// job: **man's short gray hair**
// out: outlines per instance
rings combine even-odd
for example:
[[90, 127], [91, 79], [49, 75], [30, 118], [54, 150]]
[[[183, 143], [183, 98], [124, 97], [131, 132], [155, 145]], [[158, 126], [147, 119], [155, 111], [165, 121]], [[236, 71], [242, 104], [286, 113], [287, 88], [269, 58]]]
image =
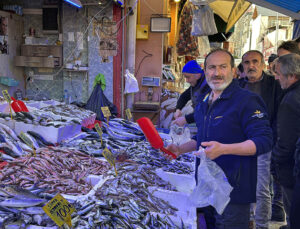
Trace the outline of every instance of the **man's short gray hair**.
[[296, 75], [294, 76], [298, 79], [300, 79], [300, 55], [293, 53], [285, 55], [279, 57], [277, 63], [275, 64], [280, 64], [280, 72], [287, 78], [289, 77], [287, 76]]

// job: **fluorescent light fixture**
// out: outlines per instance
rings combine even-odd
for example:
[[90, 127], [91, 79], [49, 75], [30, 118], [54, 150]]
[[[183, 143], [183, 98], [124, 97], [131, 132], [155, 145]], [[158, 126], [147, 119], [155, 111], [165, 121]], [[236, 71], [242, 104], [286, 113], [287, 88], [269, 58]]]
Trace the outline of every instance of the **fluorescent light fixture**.
[[82, 8], [82, 4], [81, 4], [80, 0], [64, 0], [64, 1], [69, 3], [74, 6], [80, 8]]

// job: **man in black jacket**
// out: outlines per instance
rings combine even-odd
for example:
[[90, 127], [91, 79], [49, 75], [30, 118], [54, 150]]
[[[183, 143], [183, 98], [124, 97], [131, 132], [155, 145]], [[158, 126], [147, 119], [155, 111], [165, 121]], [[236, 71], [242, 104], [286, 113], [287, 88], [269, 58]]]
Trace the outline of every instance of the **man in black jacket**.
[[281, 86], [284, 90], [284, 94], [280, 104], [277, 119], [277, 132], [278, 136], [276, 144], [273, 150], [273, 160], [274, 158], [276, 172], [278, 176], [279, 181], [283, 188], [284, 200], [284, 206], [288, 217], [292, 201], [293, 189], [295, 185], [295, 181], [293, 173], [295, 162], [294, 156], [296, 148], [296, 143], [300, 136], [300, 63], [300, 55], [293, 53], [279, 57], [279, 58], [276, 64], [276, 76], [279, 80]]
[[[242, 58], [242, 62], [246, 76], [245, 78], [241, 78], [239, 81], [240, 86], [261, 96], [267, 106], [268, 115], [273, 132], [273, 139], [277, 140], [276, 139], [276, 123], [275, 121], [279, 103], [279, 99], [281, 94], [281, 89], [278, 81], [277, 81], [271, 76], [266, 74], [263, 70], [265, 66], [263, 54], [256, 50], [250, 50], [244, 54]], [[256, 224], [256, 228], [269, 228], [269, 221], [271, 218], [271, 198], [269, 184], [270, 186], [270, 172], [271, 156], [271, 152], [258, 156], [257, 163], [257, 174], [256, 211], [255, 218]], [[284, 212], [282, 218], [284, 222]]]
[[300, 191], [299, 193], [300, 187], [300, 137], [297, 142], [295, 156], [295, 166], [294, 173], [296, 181], [293, 194], [291, 207], [290, 211], [290, 225], [291, 229], [296, 229], [300, 228], [300, 219], [299, 215], [300, 209]]
[[190, 60], [192, 61], [187, 62], [183, 68], [182, 73], [184, 76], [186, 80], [186, 82], [190, 84], [190, 87], [181, 94], [177, 102], [176, 109], [176, 111], [174, 115], [175, 120], [173, 123], [178, 125], [181, 126], [185, 125], [187, 123], [194, 123], [194, 113], [188, 114], [184, 116], [182, 116], [182, 111], [181, 113], [182, 108], [186, 105], [189, 100], [192, 100], [192, 105], [194, 109], [197, 104], [197, 98], [202, 91], [206, 92], [209, 88], [207, 85], [204, 75], [204, 72], [197, 62], [194, 60]]

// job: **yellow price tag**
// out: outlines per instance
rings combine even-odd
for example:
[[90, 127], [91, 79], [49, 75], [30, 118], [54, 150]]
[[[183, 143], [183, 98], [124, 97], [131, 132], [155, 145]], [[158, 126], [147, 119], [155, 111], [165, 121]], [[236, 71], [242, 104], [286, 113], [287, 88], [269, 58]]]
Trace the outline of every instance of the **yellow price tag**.
[[35, 157], [36, 155], [36, 150], [34, 146], [32, 141], [23, 133], [25, 132], [20, 132], [19, 137], [20, 135], [20, 137], [25, 143], [27, 145], [32, 148], [34, 155]]
[[114, 168], [116, 175], [117, 177], [118, 175], [115, 164], [115, 159], [113, 155], [108, 148], [105, 148], [102, 152], [102, 154], [105, 158]]
[[129, 108], [125, 110], [126, 115], [128, 120], [131, 120], [132, 118], [132, 114], [130, 108]]
[[102, 136], [103, 132], [98, 123], [96, 123], [95, 128], [97, 132], [99, 135], [101, 142], [101, 146], [102, 144]]
[[12, 117], [11, 102], [11, 97], [8, 92], [7, 90], [3, 90], [2, 93], [4, 98], [7, 102], [9, 105], [10, 111], [11, 119], [14, 119]]
[[59, 194], [58, 194], [48, 202], [43, 208], [43, 209], [50, 218], [60, 227], [65, 223], [70, 227], [72, 226], [71, 219], [71, 214], [75, 211], [76, 211], [74, 207], [64, 198]]
[[106, 118], [109, 118], [111, 115], [111, 113], [108, 107], [106, 105], [105, 107], [101, 107], [101, 110], [103, 114]]

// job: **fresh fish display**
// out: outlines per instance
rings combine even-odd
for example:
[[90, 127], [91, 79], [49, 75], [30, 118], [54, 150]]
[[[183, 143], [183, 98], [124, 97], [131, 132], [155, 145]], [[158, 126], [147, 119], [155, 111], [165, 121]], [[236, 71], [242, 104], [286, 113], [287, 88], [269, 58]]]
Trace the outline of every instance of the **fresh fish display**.
[[147, 142], [141, 142], [139, 143], [133, 144], [127, 147], [123, 154], [125, 153], [125, 157], [129, 159], [133, 160], [141, 164], [151, 165], [154, 168], [162, 168], [164, 171], [171, 172], [179, 174], [193, 174], [194, 170], [189, 164], [183, 163], [177, 160], [173, 160], [171, 161], [167, 159], [166, 158], [163, 154], [157, 150], [153, 149], [149, 143]]
[[45, 188], [47, 193], [61, 193], [73, 195], [81, 195], [85, 194], [91, 190], [92, 186], [85, 180], [87, 176], [91, 174], [98, 175], [104, 174], [110, 168], [108, 163], [89, 156], [81, 152], [64, 148], [41, 148], [37, 150], [37, 157], [27, 156], [18, 158], [11, 162], [2, 170], [0, 170], [0, 178], [1, 184], [11, 184], [18, 185], [24, 188], [27, 188], [35, 184], [37, 188]]
[[41, 226], [45, 227], [58, 228], [52, 220], [45, 213], [42, 208], [48, 200], [41, 197], [29, 191], [18, 186], [10, 185], [5, 185], [1, 184], [0, 187], [0, 228], [31, 228], [30, 226], [34, 226], [32, 228]]
[[[155, 186], [169, 190], [175, 190], [172, 186], [159, 178], [152, 170], [151, 166], [128, 163], [117, 164], [118, 176], [108, 180], [97, 190], [95, 195], [96, 199], [83, 203], [81, 208], [77, 212], [77, 217], [73, 218], [72, 223], [75, 228], [153, 228], [178, 228], [167, 215], [172, 215], [176, 214], [177, 209], [167, 203], [164, 200], [154, 197], [148, 189], [148, 187]], [[152, 215], [151, 212], [156, 212], [163, 213], [165, 217], [156, 216]], [[112, 176], [113, 172], [112, 171], [106, 174]]]
[[7, 126], [1, 123], [0, 124], [0, 150], [1, 150], [6, 154], [9, 156], [14, 158], [22, 156], [32, 151], [32, 149], [21, 142], [21, 141], [17, 136], [13, 130]]

